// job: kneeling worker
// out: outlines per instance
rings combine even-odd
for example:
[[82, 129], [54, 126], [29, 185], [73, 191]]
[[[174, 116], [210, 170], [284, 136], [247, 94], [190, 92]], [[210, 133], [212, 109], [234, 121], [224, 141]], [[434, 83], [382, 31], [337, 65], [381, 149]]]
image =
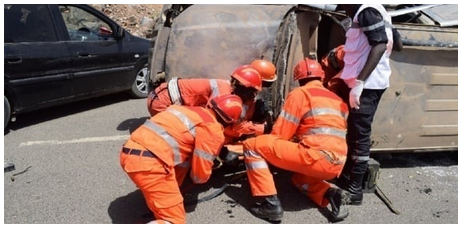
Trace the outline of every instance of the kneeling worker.
[[179, 188], [189, 170], [191, 179], [196, 184], [206, 183], [211, 174], [214, 160], [219, 154], [225, 139], [223, 131], [224, 127], [237, 122], [242, 111], [242, 100], [237, 95], [227, 94], [212, 98], [206, 107], [194, 107], [173, 105], [152, 117], [133, 132], [122, 148], [120, 155], [120, 164], [123, 169], [142, 192], [148, 206], [153, 213], [156, 220], [151, 223], [186, 223], [186, 218], [182, 196]]
[[348, 115], [348, 108], [346, 103], [334, 93], [324, 88], [322, 81], [324, 73], [319, 63], [313, 59], [306, 58], [297, 64], [294, 71], [294, 79], [299, 81], [300, 86], [289, 93], [282, 110], [274, 125], [271, 134], [257, 136], [243, 141], [244, 155], [248, 178], [255, 204], [249, 210], [257, 217], [271, 221], [280, 221], [283, 216], [283, 210], [277, 194], [273, 177], [268, 167], [269, 163], [279, 168], [294, 172], [292, 179], [292, 184], [321, 207], [325, 207], [330, 203], [332, 211], [330, 220], [335, 221], [343, 220], [349, 213], [343, 203], [346, 197], [344, 191], [325, 181], [339, 176], [343, 168], [347, 153], [346, 134], [346, 119]]

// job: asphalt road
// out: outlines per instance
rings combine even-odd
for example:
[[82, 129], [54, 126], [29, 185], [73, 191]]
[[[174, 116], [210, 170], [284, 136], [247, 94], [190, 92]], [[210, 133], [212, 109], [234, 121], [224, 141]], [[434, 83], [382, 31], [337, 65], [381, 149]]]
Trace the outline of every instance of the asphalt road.
[[[145, 204], [141, 193], [122, 170], [119, 164], [119, 149], [132, 131], [143, 123], [147, 117], [145, 99], [134, 100], [123, 94], [118, 94], [21, 115], [4, 133], [4, 160], [15, 164], [15, 170], [4, 173], [4, 224], [32, 224], [36, 223], [57, 224], [146, 223], [151, 219], [151, 214]], [[371, 155], [380, 162], [380, 172], [378, 185], [400, 213], [395, 215], [374, 193], [364, 193], [364, 203], [360, 206], [349, 206], [350, 216], [340, 223], [351, 224], [411, 224], [415, 223], [428, 224], [458, 224], [458, 152], [443, 152], [420, 154], [393, 154], [391, 158], [378, 155]], [[252, 224], [269, 223], [252, 216], [247, 209], [250, 198], [250, 191], [245, 177], [233, 181], [222, 194], [208, 201], [192, 204], [195, 200], [204, 198], [231, 180], [231, 173], [238, 169], [223, 168], [215, 171], [210, 181], [206, 184], [193, 186], [187, 183], [183, 186], [188, 190], [185, 196], [188, 223], [203, 224]], [[330, 223], [326, 218], [328, 210], [318, 208], [309, 200], [291, 187], [288, 177], [289, 173], [273, 168], [274, 175], [279, 194], [285, 213], [282, 223], [291, 224], [304, 224]]]

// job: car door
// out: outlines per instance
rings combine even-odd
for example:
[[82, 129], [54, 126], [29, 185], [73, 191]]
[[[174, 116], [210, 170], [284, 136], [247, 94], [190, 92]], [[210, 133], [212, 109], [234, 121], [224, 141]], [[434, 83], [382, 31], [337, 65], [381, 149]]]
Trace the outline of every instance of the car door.
[[70, 53], [65, 43], [60, 41], [62, 37], [54, 25], [54, 19], [52, 14], [48, 5], [38, 4], [33, 5], [11, 4], [7, 4], [4, 7], [5, 28], [4, 53], [4, 67], [5, 97], [13, 104], [13, 111], [25, 111], [32, 108], [42, 108], [55, 102], [69, 97], [72, 93], [72, 74]]
[[123, 61], [122, 53], [123, 47], [123, 41], [116, 38], [115, 30], [117, 30], [117, 25], [107, 19], [103, 14], [96, 12], [96, 10], [85, 5], [59, 5], [60, 11], [68, 33], [69, 38], [68, 45], [73, 58], [75, 94], [81, 96], [96, 95], [111, 92], [115, 92], [124, 89], [128, 89], [134, 78], [134, 75], [130, 76], [126, 75], [130, 71], [134, 71], [133, 66]]

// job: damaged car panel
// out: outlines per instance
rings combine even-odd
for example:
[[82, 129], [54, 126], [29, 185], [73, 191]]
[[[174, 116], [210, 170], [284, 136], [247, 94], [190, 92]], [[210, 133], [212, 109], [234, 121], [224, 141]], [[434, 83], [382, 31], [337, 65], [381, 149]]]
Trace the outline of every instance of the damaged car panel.
[[[280, 111], [284, 99], [289, 92], [299, 85], [292, 80], [293, 68], [297, 62], [308, 55], [320, 59], [335, 47], [345, 42], [345, 32], [340, 22], [346, 18], [344, 13], [334, 11], [335, 5], [164, 5], [163, 16], [156, 25], [158, 35], [155, 40], [150, 65], [153, 81], [156, 73], [165, 72], [167, 79], [176, 76], [184, 78], [200, 77], [228, 79], [232, 70], [238, 66], [259, 58], [270, 60], [276, 65], [278, 79], [269, 91], [267, 100], [276, 116]], [[416, 151], [457, 150], [457, 91], [458, 64], [457, 47], [457, 5], [384, 5], [393, 17], [393, 25], [400, 32], [404, 46], [401, 52], [392, 52], [391, 59], [392, 74], [391, 79], [391, 87], [387, 89], [381, 101], [373, 124], [372, 141], [372, 151]]]

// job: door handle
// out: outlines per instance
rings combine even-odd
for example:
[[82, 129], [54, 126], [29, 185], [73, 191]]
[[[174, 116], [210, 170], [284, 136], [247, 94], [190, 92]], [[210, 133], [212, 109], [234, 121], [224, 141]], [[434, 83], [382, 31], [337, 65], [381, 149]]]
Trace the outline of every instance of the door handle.
[[91, 54], [87, 52], [79, 52], [77, 53], [78, 57], [91, 57]]
[[9, 57], [5, 58], [6, 63], [9, 64], [18, 64], [22, 63], [22, 57], [14, 56], [16, 57]]

